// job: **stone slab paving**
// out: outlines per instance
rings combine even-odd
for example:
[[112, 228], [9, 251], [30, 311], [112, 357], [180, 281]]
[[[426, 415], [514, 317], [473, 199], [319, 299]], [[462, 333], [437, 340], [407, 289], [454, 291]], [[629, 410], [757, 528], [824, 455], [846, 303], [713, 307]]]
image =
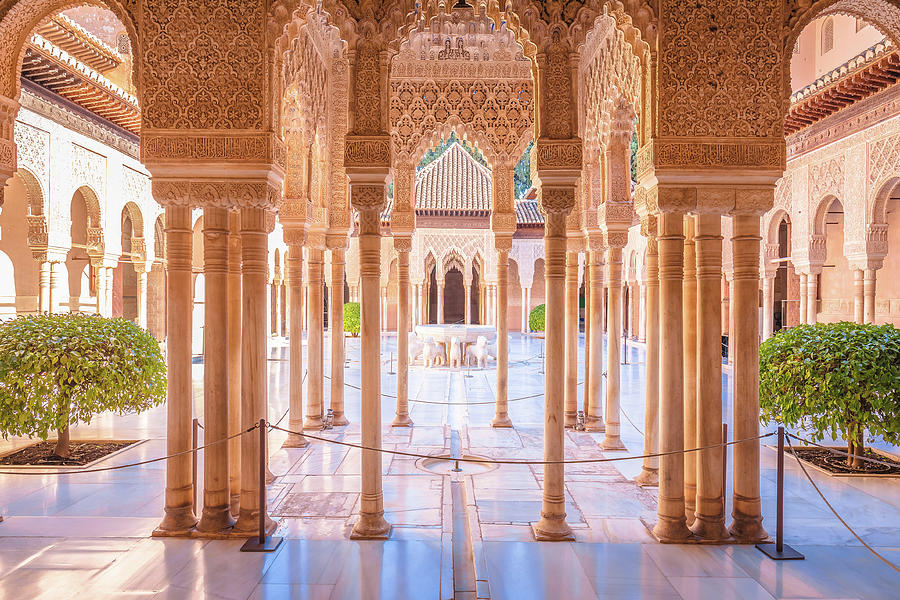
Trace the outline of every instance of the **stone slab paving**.
[[[103, 473], [50, 476], [0, 475], [0, 598], [329, 598], [451, 598], [453, 529], [449, 478], [422, 470], [413, 458], [384, 455], [383, 465], [386, 518], [394, 525], [390, 541], [354, 543], [347, 538], [359, 510], [360, 466], [358, 451], [317, 441], [305, 449], [279, 449], [285, 434], [271, 433], [269, 506], [285, 544], [273, 555], [239, 553], [240, 542], [149, 538], [162, 515], [165, 463]], [[711, 599], [834, 598], [884, 599], [897, 597], [900, 576], [869, 553], [829, 512], [792, 461], [786, 464], [786, 540], [808, 557], [804, 562], [774, 563], [752, 547], [658, 545], [643, 522], [655, 518], [655, 488], [640, 488], [630, 481], [641, 469], [636, 461], [571, 465], [566, 468], [566, 507], [577, 542], [535, 544], [529, 524], [539, 518], [543, 470], [540, 465], [504, 465], [476, 475], [455, 476], [465, 483], [468, 524], [472, 534], [478, 598], [655, 598]], [[465, 452], [495, 458], [541, 459], [543, 450], [543, 397], [527, 397], [543, 391], [542, 340], [515, 335], [511, 344], [510, 413], [515, 429], [493, 430], [494, 371], [412, 370], [409, 382], [414, 399], [457, 403], [452, 406], [411, 402], [412, 429], [391, 429], [396, 379], [386, 372], [396, 339], [385, 335], [382, 416], [384, 447], [432, 455], [448, 451], [451, 431], [457, 432]], [[838, 479], [816, 473], [812, 476], [838, 510], [867, 541], [900, 564], [900, 479]], [[567, 432], [566, 455], [569, 459], [642, 454], [643, 348], [629, 342], [627, 365], [623, 365], [622, 436], [628, 451], [605, 453], [598, 449], [602, 434]], [[72, 438], [113, 437], [150, 440], [103, 463], [119, 465], [164, 455], [165, 413], [163, 406], [141, 415], [100, 415], [91, 425], [75, 428]], [[359, 443], [359, 340], [349, 339], [345, 399], [351, 425], [322, 435]], [[288, 384], [285, 341], [274, 339], [270, 355], [270, 418], [277, 420], [288, 407]], [[775, 452], [762, 450], [762, 491], [765, 525], [774, 530]], [[202, 419], [202, 363], [194, 366], [195, 413]], [[725, 414], [731, 414], [730, 372], [724, 369]], [[20, 447], [24, 440], [0, 441], [0, 451]]]

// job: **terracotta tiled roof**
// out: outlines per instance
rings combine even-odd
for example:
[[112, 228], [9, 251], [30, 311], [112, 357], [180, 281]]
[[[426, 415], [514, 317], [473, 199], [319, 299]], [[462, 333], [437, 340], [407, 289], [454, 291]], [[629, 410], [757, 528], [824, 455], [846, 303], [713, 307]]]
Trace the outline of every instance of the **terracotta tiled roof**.
[[491, 209], [491, 175], [489, 169], [480, 164], [458, 142], [451, 145], [442, 155], [425, 167], [417, 174], [415, 186], [416, 212], [420, 214], [467, 214], [471, 215], [488, 214]]
[[517, 225], [524, 226], [540, 226], [544, 224], [544, 217], [540, 212], [538, 206], [538, 201], [534, 199], [523, 198], [516, 201], [516, 206], [515, 204]]

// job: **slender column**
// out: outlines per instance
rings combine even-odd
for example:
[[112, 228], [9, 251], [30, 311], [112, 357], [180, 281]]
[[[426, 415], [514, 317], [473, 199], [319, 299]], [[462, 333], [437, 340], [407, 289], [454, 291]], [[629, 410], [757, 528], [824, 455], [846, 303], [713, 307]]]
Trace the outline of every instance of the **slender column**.
[[864, 322], [872, 324], [875, 322], [875, 308], [876, 286], [876, 273], [875, 269], [866, 269], [864, 276]]
[[[549, 189], [545, 186], [542, 200], [546, 216], [545, 232], [546, 334], [545, 414], [544, 455], [545, 461], [562, 461], [564, 457], [564, 407], [563, 402], [565, 390], [564, 368], [565, 330], [566, 229], [566, 215], [574, 204], [574, 189]], [[566, 521], [565, 502], [565, 477], [563, 464], [549, 464], [544, 466], [544, 480], [541, 519], [533, 528], [537, 540], [562, 540], [573, 539], [572, 531]]]
[[[228, 326], [227, 330], [228, 384], [228, 406], [229, 436], [237, 434], [241, 429], [242, 355], [242, 308], [241, 279], [242, 249], [240, 231], [240, 211], [232, 211], [230, 217], [228, 241], [228, 301], [227, 310]], [[237, 436], [229, 441], [229, 472], [230, 508], [232, 516], [238, 516], [240, 505], [241, 475], [241, 439]]]
[[[382, 444], [381, 423], [381, 411], [379, 311], [380, 255], [381, 250], [380, 213], [385, 203], [385, 185], [351, 185], [352, 203], [359, 213], [359, 255], [361, 287], [361, 445], [372, 448], [380, 448]], [[382, 455], [374, 450], [362, 450], [360, 516], [351, 533], [351, 538], [384, 538], [389, 535], [391, 527], [384, 517], [382, 479]]]
[[763, 310], [763, 333], [762, 331], [763, 340], [769, 339], [774, 334], [774, 275], [770, 277], [765, 273], [762, 280], [763, 300], [764, 307]]
[[[53, 295], [50, 285], [51, 265], [50, 261], [41, 261], [39, 269], [39, 312], [44, 313], [52, 312], [51, 310], [52, 304], [51, 299]], [[862, 281], [860, 276], [860, 282]]]
[[[165, 516], [158, 530], [167, 533], [186, 533], [198, 522], [193, 512], [192, 462], [190, 453], [192, 439], [191, 425], [192, 415], [191, 363], [192, 355], [191, 333], [192, 329], [192, 264], [191, 211], [187, 205], [177, 206], [166, 206], [167, 296], [167, 331], [174, 334], [167, 336], [167, 424], [166, 447], [168, 455], [178, 455], [166, 460]], [[102, 296], [98, 289], [98, 302]], [[173, 335], [181, 331], [183, 335]]]
[[864, 303], [865, 299], [864, 292], [864, 271], [861, 269], [854, 269], [854, 322], [860, 324], [864, 323]]
[[382, 332], [388, 331], [388, 291], [387, 286], [381, 287], [381, 297], [380, 301], [381, 307], [381, 328]]
[[603, 364], [603, 337], [601, 301], [603, 290], [603, 266], [602, 262], [603, 251], [598, 243], [588, 254], [588, 263], [587, 267], [590, 273], [588, 280], [588, 291], [591, 309], [588, 313], [589, 330], [586, 334], [586, 339], [590, 337], [590, 366], [592, 373], [590, 380], [586, 384], [586, 392], [585, 427], [586, 431], [597, 432], [605, 432], [605, 424], [603, 418], [602, 378]]
[[809, 325], [817, 323], [817, 316], [818, 312], [817, 299], [818, 275], [815, 273], [809, 273], [807, 280], [807, 301], [808, 305], [807, 310], [807, 317]]
[[437, 283], [437, 323], [442, 324], [444, 323], [444, 289], [445, 285], [443, 280], [439, 280]]
[[[697, 321], [696, 344], [696, 447], [711, 446], [720, 442], [722, 437], [721, 423], [723, 419], [722, 405], [721, 356], [717, 343], [721, 338], [721, 297], [722, 253], [721, 216], [717, 214], [701, 214], [696, 217], [695, 241], [696, 247], [696, 290], [697, 302], [695, 308]], [[723, 464], [721, 447], [696, 452], [697, 465], [695, 518], [692, 527], [694, 533], [707, 540], [723, 540], [729, 536], [725, 526]]]
[[58, 297], [58, 293], [60, 278], [60, 263], [55, 261], [49, 262], [48, 300], [48, 312], [55, 313], [59, 311], [60, 298]]
[[148, 321], [147, 323], [148, 281], [148, 275], [142, 263], [136, 272], [137, 278], [137, 297], [138, 319], [138, 325], [143, 329], [147, 329]]
[[464, 321], [466, 325], [471, 324], [471, 282], [467, 283], [464, 283]]
[[[303, 281], [302, 302], [302, 322], [303, 330], [309, 332], [309, 285], [307, 281]], [[307, 259], [308, 257], [308, 250], [307, 252]]]
[[273, 294], [274, 316], [274, 320], [272, 324], [272, 334], [276, 336], [281, 336], [281, 325], [283, 307], [282, 302], [282, 297], [280, 292], [281, 286], [280, 279], [276, 279], [273, 284]]
[[608, 289], [607, 312], [608, 331], [607, 342], [607, 371], [606, 420], [605, 437], [601, 444], [602, 449], [623, 450], [625, 446], [620, 437], [620, 389], [622, 318], [622, 246], [608, 246], [607, 283]]
[[735, 286], [733, 272], [728, 280], [729, 289], [728, 306], [728, 321], [729, 325], [728, 346], [728, 354], [727, 359], [729, 364], [733, 365], [735, 357], [734, 330], [734, 308]]
[[[646, 331], [645, 403], [644, 424], [644, 455], [657, 454], [659, 450], [659, 336], [660, 329], [659, 312], [659, 298], [658, 255], [655, 218], [650, 217], [648, 224], [646, 267], [647, 278]], [[634, 479], [638, 484], [656, 487], [659, 483], [659, 457], [648, 457], [643, 460], [641, 473]], [[720, 348], [720, 343], [715, 348]]]
[[[684, 251], [683, 292], [683, 338], [683, 402], [684, 448], [697, 448], [697, 328], [698, 324], [697, 305], [697, 273], [694, 234], [694, 217], [688, 214], [684, 221], [684, 232], [685, 238]], [[697, 465], [697, 453], [690, 452], [683, 455], [684, 461], [685, 514], [688, 526], [693, 523], [695, 510]]]
[[[205, 533], [220, 533], [234, 524], [230, 511], [228, 443], [217, 443], [228, 437], [228, 354], [212, 351], [205, 354], [204, 365], [204, 444], [214, 444], [204, 450], [204, 478], [203, 511], [197, 529]], [[221, 207], [204, 207], [204, 241], [205, 307], [204, 348], [215, 349], [227, 348], [227, 316], [228, 294], [227, 284], [228, 250], [228, 209]]]
[[566, 255], [565, 304], [565, 400], [565, 427], [574, 427], [576, 423], [578, 404], [577, 392], [578, 372], [578, 283], [579, 253], [575, 251], [569, 251]]
[[[734, 306], [735, 342], [736, 353], [734, 371], [734, 439], [747, 439], [759, 434], [759, 372], [758, 307], [760, 236], [758, 215], [734, 215], [733, 220], [733, 245], [735, 292]], [[740, 541], [758, 541], [766, 538], [767, 534], [762, 526], [760, 487], [759, 440], [754, 440], [732, 446], [734, 469], [733, 521], [729, 529], [732, 535]]]
[[330, 289], [331, 367], [330, 409], [332, 409], [334, 426], [341, 426], [350, 425], [345, 413], [344, 400], [344, 371], [345, 349], [344, 322], [343, 317], [344, 293], [345, 252], [346, 236], [341, 235], [340, 246], [331, 245], [331, 255], [332, 285]]
[[497, 370], [495, 415], [491, 424], [494, 428], [508, 428], [513, 426], [508, 414], [508, 373], [509, 351], [508, 316], [508, 277], [509, 263], [508, 256], [512, 246], [512, 237], [506, 238], [495, 237], [495, 242], [497, 249], [497, 288], [498, 294], [497, 327]]
[[[678, 212], [658, 214], [659, 292], [660, 346], [659, 377], [659, 412], [660, 432], [659, 449], [661, 453], [678, 452], [684, 450], [683, 411], [683, 313], [682, 309], [684, 241], [683, 214]], [[684, 459], [679, 453], [660, 457], [658, 513], [658, 521], [652, 532], [662, 541], [679, 541], [691, 536], [686, 524], [684, 502]]]
[[409, 295], [410, 291], [409, 272], [409, 257], [412, 245], [410, 237], [394, 237], [394, 244], [398, 254], [398, 293], [397, 316], [398, 347], [397, 384], [397, 401], [395, 417], [391, 425], [395, 427], [410, 427], [413, 423], [409, 415], [408, 394], [409, 361], [408, 356], [409, 324]]
[[808, 319], [807, 315], [808, 309], [808, 277], [806, 273], [800, 273], [800, 289], [799, 293], [800, 319], [800, 324], [808, 324]]
[[110, 317], [112, 316], [113, 302], [113, 279], [114, 269], [110, 267], [106, 267], [104, 270], [106, 278], [105, 297], [105, 316]]
[[324, 321], [323, 274], [324, 264], [322, 247], [312, 247], [308, 248], [308, 317], [307, 363], [308, 367], [307, 382], [307, 408], [303, 428], [307, 430], [321, 429], [324, 422], [323, 413], [324, 351]]
[[583, 267], [584, 294], [585, 300], [584, 323], [584, 352], [583, 356], [584, 366], [583, 392], [584, 412], [584, 418], [586, 423], [590, 408], [588, 405], [588, 391], [591, 385], [593, 376], [591, 358], [591, 346], [592, 342], [591, 331], [591, 320], [590, 315], [592, 310], [590, 289], [591, 281], [591, 276], [589, 267], [590, 257], [590, 251], [586, 249]]
[[638, 315], [638, 341], [642, 342], [646, 342], [647, 332], [646, 334], [647, 294], [647, 289], [646, 282], [639, 285], [640, 307]]
[[[106, 316], [106, 310], [105, 305], [106, 297], [106, 293], [105, 289], [106, 285], [106, 279], [104, 273], [104, 268], [102, 265], [102, 259], [99, 261], [94, 261], [96, 272], [96, 287], [97, 309], [97, 315]], [[54, 301], [51, 297], [50, 307], [51, 305], [51, 313], [54, 309], [53, 307]], [[50, 288], [52, 293], [55, 290], [51, 284]], [[192, 310], [193, 306], [192, 303], [189, 308]]]
[[[303, 288], [303, 242], [306, 234], [302, 229], [286, 228], [283, 236], [288, 246], [285, 262], [290, 309], [289, 316], [289, 429], [293, 432], [300, 432], [303, 428], [303, 367], [302, 344], [302, 316], [299, 309]], [[282, 447], [302, 448], [308, 446], [309, 442], [301, 433], [290, 433]]]

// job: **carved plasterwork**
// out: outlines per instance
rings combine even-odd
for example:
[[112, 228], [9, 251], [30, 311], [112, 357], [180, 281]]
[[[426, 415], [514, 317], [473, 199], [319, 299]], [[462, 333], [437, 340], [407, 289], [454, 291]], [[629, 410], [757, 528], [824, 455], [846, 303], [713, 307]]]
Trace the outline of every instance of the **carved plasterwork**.
[[811, 186], [811, 192], [813, 201], [819, 200], [823, 198], [827, 195], [832, 195], [838, 198], [844, 197], [844, 164], [843, 157], [838, 157], [815, 164], [809, 166], [809, 174]]
[[15, 124], [15, 139], [17, 154], [18, 166], [29, 169], [39, 180], [45, 187], [49, 180], [49, 157], [50, 133], [18, 120]]
[[72, 173], [71, 177], [75, 188], [87, 185], [101, 198], [106, 198], [106, 185], [107, 163], [106, 157], [73, 143], [71, 147]]

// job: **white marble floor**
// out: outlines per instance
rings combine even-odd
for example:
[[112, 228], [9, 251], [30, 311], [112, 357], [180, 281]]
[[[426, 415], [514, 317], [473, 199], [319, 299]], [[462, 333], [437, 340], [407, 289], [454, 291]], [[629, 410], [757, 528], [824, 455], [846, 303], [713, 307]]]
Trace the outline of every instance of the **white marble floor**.
[[[639, 460], [574, 466], [567, 469], [567, 511], [577, 542], [556, 544], [533, 542], [529, 524], [539, 518], [542, 470], [533, 466], [506, 465], [477, 475], [442, 476], [422, 470], [412, 458], [384, 456], [385, 517], [394, 525], [390, 541], [353, 543], [347, 537], [358, 510], [360, 464], [357, 450], [316, 442], [306, 450], [279, 449], [285, 434], [271, 433], [270, 470], [278, 476], [269, 489], [269, 508], [285, 541], [276, 554], [239, 553], [240, 542], [149, 538], [163, 511], [164, 463], [98, 474], [47, 476], [0, 475], [0, 598], [453, 598], [506, 598], [713, 598], [718, 599], [897, 598], [900, 576], [862, 547], [828, 510], [794, 464], [788, 460], [785, 485], [786, 541], [808, 556], [804, 562], [774, 563], [751, 546], [660, 545], [653, 541], [642, 521], [655, 516], [655, 489], [641, 489], [629, 480], [641, 469]], [[384, 429], [384, 447], [431, 454], [449, 449], [451, 435], [458, 434], [464, 451], [490, 457], [540, 458], [542, 451], [543, 398], [512, 401], [513, 430], [491, 430], [493, 411], [493, 401], [494, 371], [412, 370], [409, 387], [415, 399], [455, 405], [412, 403], [413, 429]], [[867, 542], [900, 565], [900, 479], [836, 479], [816, 473], [812, 475], [836, 508]], [[73, 436], [149, 440], [106, 462], [117, 465], [164, 455], [165, 413], [162, 408], [138, 416], [101, 415], [91, 425], [78, 427]], [[608, 456], [637, 455], [642, 453], [643, 350], [629, 342], [628, 364], [623, 366], [623, 438], [629, 451]], [[509, 395], [514, 400], [543, 390], [540, 339], [514, 335]], [[284, 340], [273, 340], [270, 365], [270, 418], [277, 421], [288, 405]], [[762, 453], [763, 507], [766, 527], [774, 533], [775, 497], [775, 453], [767, 448]], [[453, 579], [453, 548], [469, 532], [476, 579], [471, 587]], [[568, 432], [566, 453], [571, 458], [601, 457], [600, 435]], [[394, 337], [384, 336], [383, 422], [392, 420], [395, 379], [390, 373]], [[346, 399], [351, 426], [326, 432], [325, 436], [359, 442], [359, 390], [347, 386]], [[346, 379], [351, 387], [359, 383], [359, 341], [350, 339]], [[195, 366], [195, 410], [202, 420], [202, 363]], [[465, 506], [452, 501], [451, 479], [463, 483]], [[729, 415], [731, 402], [726, 369], [724, 410]], [[24, 444], [22, 439], [0, 442], [0, 451]], [[464, 518], [454, 526], [453, 512], [464, 510]]]

